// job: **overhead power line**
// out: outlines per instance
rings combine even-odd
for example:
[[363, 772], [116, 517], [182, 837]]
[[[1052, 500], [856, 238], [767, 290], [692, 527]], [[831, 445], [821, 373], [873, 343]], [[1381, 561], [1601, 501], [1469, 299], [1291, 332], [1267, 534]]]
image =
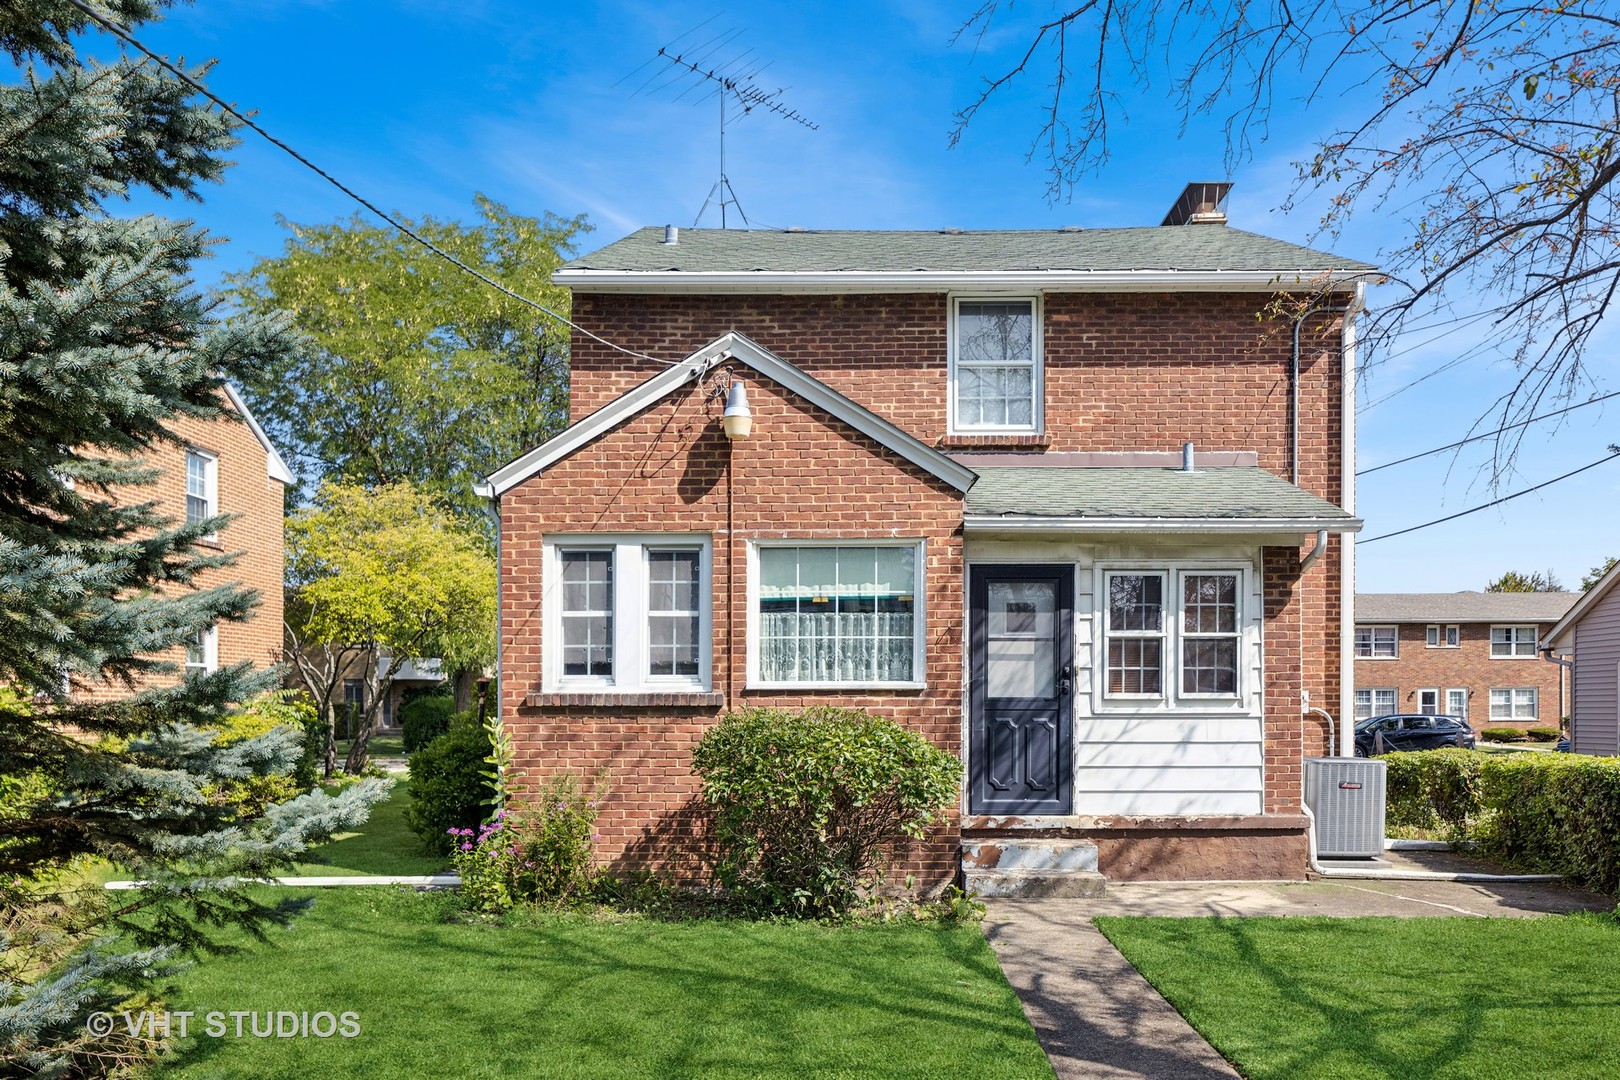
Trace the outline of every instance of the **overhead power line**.
[[1444, 523], [1494, 507], [1522, 496], [1530, 494], [1585, 472], [1620, 457], [1620, 446], [1609, 445], [1610, 454], [1604, 458], [1542, 483], [1473, 508], [1432, 521], [1357, 542], [1359, 546], [1396, 537]]
[[1563, 415], [1573, 411], [1606, 401], [1620, 396], [1619, 390], [1568, 407], [1503, 426], [1490, 432], [1472, 436], [1446, 445], [1357, 471], [1355, 476], [1359, 477], [1425, 457], [1462, 447], [1471, 443], [1494, 437], [1509, 431]]
[[99, 25], [141, 53], [273, 145], [284, 152], [403, 235], [460, 270], [509, 297], [538, 311], [603, 345], [630, 357], [674, 367], [681, 362], [667, 360], [618, 345], [581, 326], [547, 306], [519, 293], [486, 275], [430, 241], [352, 189], [284, 142], [137, 39], [126, 29], [95, 10], [82, 0], [66, 1]]

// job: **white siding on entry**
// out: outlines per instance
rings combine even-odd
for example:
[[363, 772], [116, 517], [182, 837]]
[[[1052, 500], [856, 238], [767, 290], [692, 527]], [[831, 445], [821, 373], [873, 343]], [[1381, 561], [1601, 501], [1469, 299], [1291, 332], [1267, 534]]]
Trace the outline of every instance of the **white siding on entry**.
[[1573, 748], [1576, 752], [1609, 756], [1620, 752], [1620, 588], [1612, 588], [1581, 619], [1575, 627], [1574, 667], [1572, 673], [1572, 727], [1574, 734]]

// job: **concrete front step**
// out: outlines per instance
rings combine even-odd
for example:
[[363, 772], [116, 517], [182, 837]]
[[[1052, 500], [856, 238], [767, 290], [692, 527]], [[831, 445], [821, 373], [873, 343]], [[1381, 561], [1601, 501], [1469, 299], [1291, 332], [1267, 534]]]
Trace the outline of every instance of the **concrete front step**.
[[1098, 871], [1098, 852], [1095, 844], [1087, 840], [994, 838], [962, 841], [961, 852], [965, 888], [970, 892], [989, 897], [1094, 897], [1102, 894], [1107, 881]]

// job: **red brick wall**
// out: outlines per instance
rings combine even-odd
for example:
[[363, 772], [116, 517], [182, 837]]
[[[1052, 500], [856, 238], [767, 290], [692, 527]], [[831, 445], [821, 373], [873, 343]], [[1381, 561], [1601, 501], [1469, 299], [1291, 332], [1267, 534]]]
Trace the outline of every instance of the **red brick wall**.
[[[660, 696], [661, 705], [591, 705], [589, 697], [539, 696], [542, 686], [542, 549], [548, 533], [697, 531], [713, 538], [713, 684], [726, 706], [837, 704], [888, 715], [952, 751], [960, 749], [962, 568], [959, 493], [751, 371], [745, 373], [754, 420], [752, 438], [731, 443], [719, 432], [720, 401], [708, 401], [691, 385], [502, 496], [502, 712], [517, 748], [521, 784], [531, 786], [556, 772], [590, 777], [605, 770], [606, 794], [600, 809], [598, 855], [610, 864], [665, 864], [693, 848], [668, 842], [690, 838], [696, 781], [690, 770], [691, 748], [723, 710], [712, 703]], [[766, 692], [745, 690], [747, 541], [777, 538], [892, 538], [926, 539], [926, 688], [921, 690]], [[954, 820], [910, 859], [910, 867], [937, 882], [953, 873]]]
[[[1445, 690], [1462, 687], [1469, 690], [1469, 721], [1473, 727], [1491, 726], [1489, 692], [1490, 688], [1537, 687], [1539, 714], [1538, 720], [1503, 720], [1494, 726], [1557, 726], [1568, 709], [1563, 689], [1563, 668], [1537, 658], [1492, 658], [1490, 654], [1490, 623], [1460, 623], [1458, 648], [1427, 648], [1426, 624], [1397, 624], [1398, 656], [1394, 659], [1356, 658], [1354, 668], [1356, 688], [1397, 688], [1396, 711], [1418, 712], [1417, 689], [1439, 689], [1441, 711], [1446, 711]], [[1538, 637], [1549, 629], [1551, 624], [1537, 625]]]
[[[156, 502], [160, 513], [180, 522], [185, 518], [186, 453], [189, 447], [215, 454], [219, 512], [239, 515], [219, 534], [219, 542], [199, 545], [204, 552], [241, 552], [233, 566], [200, 573], [195, 587], [208, 588], [233, 581], [256, 591], [260, 602], [247, 622], [221, 624], [217, 629], [217, 659], [221, 668], [248, 659], [261, 668], [279, 663], [283, 644], [284, 484], [268, 476], [266, 450], [245, 423], [226, 418], [206, 420], [184, 417], [168, 425], [185, 445], [160, 444], [143, 457], [162, 472], [155, 484], [116, 490], [111, 497], [128, 502]], [[74, 691], [80, 700], [119, 698], [129, 693], [123, 686], [98, 685]], [[176, 674], [152, 677], [152, 685], [172, 685], [180, 679], [179, 667], [184, 664], [184, 650], [176, 648], [161, 657], [177, 665]]]

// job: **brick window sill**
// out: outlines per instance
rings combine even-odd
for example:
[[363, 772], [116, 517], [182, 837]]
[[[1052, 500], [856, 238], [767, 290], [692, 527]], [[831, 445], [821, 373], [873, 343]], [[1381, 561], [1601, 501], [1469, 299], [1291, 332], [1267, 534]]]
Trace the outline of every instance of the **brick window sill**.
[[984, 435], [961, 435], [947, 436], [939, 440], [936, 447], [943, 450], [957, 450], [1016, 449], [1033, 450], [1049, 448], [1052, 441], [1049, 435], [988, 434]]
[[676, 708], [705, 710], [724, 708], [724, 694], [720, 692], [650, 692], [628, 693], [580, 692], [535, 692], [525, 696], [524, 707], [545, 709], [554, 708], [582, 708], [605, 709], [630, 708]]

